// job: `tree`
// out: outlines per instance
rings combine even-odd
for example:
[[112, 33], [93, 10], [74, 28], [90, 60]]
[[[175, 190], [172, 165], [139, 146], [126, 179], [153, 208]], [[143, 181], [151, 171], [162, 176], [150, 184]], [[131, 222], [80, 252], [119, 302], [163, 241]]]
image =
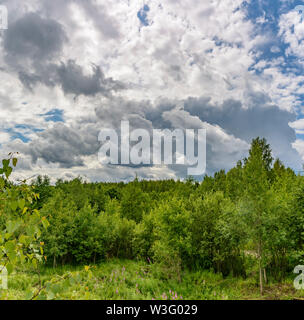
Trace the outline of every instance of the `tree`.
[[36, 209], [40, 210], [44, 204], [51, 195], [52, 191], [52, 189], [50, 185], [50, 178], [47, 176], [46, 175], [42, 177], [40, 174], [34, 181], [32, 181], [31, 185], [34, 186], [34, 189], [37, 194], [39, 194], [39, 198], [37, 202], [36, 200], [35, 207]]
[[14, 167], [17, 165], [17, 159], [10, 153], [9, 158], [2, 160], [2, 168], [0, 168], [0, 265], [5, 267], [10, 275], [17, 266], [23, 266], [27, 264], [37, 269], [39, 263], [43, 258], [43, 244], [40, 240], [41, 234], [43, 227], [47, 228], [49, 223], [46, 218], [41, 216], [38, 210], [32, 208], [33, 203], [38, 199], [39, 195], [34, 192], [32, 187], [27, 185], [23, 180], [20, 185], [13, 184], [9, 179]]
[[243, 189], [239, 187], [243, 184], [243, 165], [241, 161], [238, 161], [237, 166], [233, 168], [227, 173], [226, 180], [226, 193], [232, 200], [236, 201], [240, 198], [243, 193]]
[[123, 191], [122, 195], [121, 204], [121, 211], [122, 217], [133, 220], [137, 223], [141, 221], [144, 214], [146, 212], [149, 210], [149, 204], [150, 200], [146, 193], [142, 192], [142, 191], [137, 180], [133, 182], [129, 183]]
[[245, 164], [243, 174], [245, 191], [244, 195], [243, 210], [245, 211], [244, 217], [247, 223], [249, 237], [255, 246], [258, 259], [259, 271], [260, 293], [263, 294], [263, 281], [264, 243], [267, 239], [267, 234], [265, 228], [265, 220], [267, 220], [267, 216], [268, 194], [270, 186], [269, 179], [269, 173], [273, 159], [271, 155], [271, 150], [265, 139], [255, 138], [252, 142], [248, 159], [245, 159]]
[[[266, 171], [267, 171], [268, 174], [270, 172], [273, 160], [274, 160], [272, 156], [272, 151], [269, 144], [267, 144], [267, 142], [265, 138], [262, 139], [258, 137], [257, 138], [252, 140], [251, 147], [249, 151], [249, 158], [253, 156], [257, 151], [258, 149], [261, 154], [260, 155], [260, 156]], [[245, 158], [245, 165], [249, 159]]]

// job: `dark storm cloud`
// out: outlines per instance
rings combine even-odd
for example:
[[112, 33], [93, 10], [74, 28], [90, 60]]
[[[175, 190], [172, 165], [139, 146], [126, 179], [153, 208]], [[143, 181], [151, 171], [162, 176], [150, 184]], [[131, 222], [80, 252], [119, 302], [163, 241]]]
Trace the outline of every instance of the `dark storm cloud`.
[[66, 63], [62, 62], [59, 64], [49, 64], [45, 66], [41, 65], [37, 66], [35, 73], [31, 73], [24, 71], [19, 71], [19, 79], [26, 88], [32, 91], [38, 83], [42, 83], [47, 86], [53, 87], [57, 85], [60, 86], [65, 94], [72, 94], [76, 96], [82, 95], [89, 96], [94, 96], [97, 94], [101, 94], [105, 96], [111, 95], [111, 92], [121, 90], [125, 88], [125, 86], [122, 82], [113, 80], [112, 78], [106, 78], [99, 66], [93, 65], [91, 74], [86, 75], [83, 70], [82, 66], [78, 65], [74, 60], [68, 60]]
[[[152, 124], [156, 128], [161, 128], [160, 125], [165, 125], [165, 120], [160, 120], [163, 112], [174, 108], [174, 103], [160, 104], [154, 109], [152, 105], [149, 101], [139, 101], [141, 102], [130, 101], [120, 98], [115, 98], [111, 97], [110, 99], [105, 99], [102, 104], [95, 109], [95, 117], [85, 117], [79, 118], [76, 122], [69, 126], [63, 123], [57, 123], [51, 128], [41, 133], [38, 138], [26, 144], [22, 145], [18, 143], [17, 149], [26, 154], [30, 155], [34, 164], [38, 159], [42, 159], [48, 163], [54, 163], [58, 164], [62, 167], [69, 168], [76, 166], [81, 166], [84, 164], [82, 160], [84, 156], [97, 155], [99, 149], [101, 145], [98, 141], [98, 134], [101, 129], [110, 127], [115, 128], [119, 131], [121, 119], [129, 120], [131, 130], [137, 128], [145, 128], [148, 130], [152, 130]], [[166, 124], [170, 127], [170, 122]], [[148, 121], [147, 117], [152, 119]]]
[[[176, 101], [162, 100], [155, 107], [148, 101], [135, 102], [125, 100], [121, 98], [106, 99], [95, 111], [96, 117], [80, 118], [72, 127], [61, 123], [40, 134], [39, 138], [23, 147], [24, 152], [31, 155], [34, 161], [40, 158], [49, 163], [59, 163], [61, 167], [69, 167], [83, 165], [83, 156], [97, 155], [100, 145], [98, 138], [99, 130], [110, 127], [115, 128], [119, 131], [121, 120], [130, 120], [130, 129], [144, 128], [150, 131], [154, 128], [186, 128], [190, 129], [207, 127], [207, 172], [210, 174], [222, 168], [229, 169], [239, 160], [246, 156], [248, 149], [246, 143], [250, 143], [252, 139], [258, 136], [267, 138], [273, 149], [274, 155], [279, 157], [288, 165], [298, 166], [300, 162], [299, 155], [292, 149], [291, 144], [295, 139], [294, 131], [288, 126], [288, 122], [294, 120], [294, 115], [271, 105], [261, 105], [247, 109], [243, 108], [239, 101], [228, 100], [219, 106], [211, 104], [209, 98], [190, 98], [184, 101]], [[176, 172], [177, 176], [184, 175], [186, 169], [179, 166], [169, 166]], [[260, 99], [258, 94], [254, 99]]]
[[37, 13], [28, 13], [16, 21], [10, 26], [5, 34], [4, 41], [4, 48], [7, 54], [7, 59], [25, 59], [29, 58], [34, 61], [41, 61], [52, 58], [60, 52], [61, 52], [63, 45], [67, 38], [62, 26], [54, 20], [41, 18]]
[[216, 106], [210, 103], [211, 98], [190, 98], [185, 101], [185, 108], [191, 115], [199, 117], [202, 120], [212, 124], [216, 124], [225, 129], [227, 133], [231, 134], [250, 143], [252, 139], [258, 136], [266, 138], [271, 145], [275, 155], [280, 158], [287, 164], [293, 167], [298, 167], [300, 162], [299, 155], [290, 145], [297, 139], [293, 129], [289, 127], [288, 123], [296, 120], [296, 115], [287, 111], [282, 110], [270, 103], [270, 99], [262, 93], [252, 93], [248, 109], [243, 108], [240, 101], [232, 100], [224, 101], [222, 105]]
[[52, 87], [56, 85], [60, 86], [66, 94], [93, 96], [97, 94], [101, 94], [107, 97], [113, 91], [121, 90], [125, 87], [121, 82], [113, 80], [112, 78], [106, 78], [99, 66], [92, 65], [92, 74], [88, 75], [84, 74], [83, 67], [73, 60], [59, 63], [55, 61], [60, 59], [63, 47], [67, 39], [65, 32], [62, 26], [54, 20], [42, 18], [36, 13], [28, 13], [12, 24], [5, 35], [3, 46], [6, 54], [6, 61], [18, 74], [19, 79], [26, 88], [33, 91], [36, 85], [40, 83]]
[[34, 74], [27, 73], [23, 71], [20, 71], [18, 74], [19, 79], [25, 87], [31, 91], [33, 91], [33, 87], [39, 82], [42, 82], [42, 80], [38, 75]]
[[71, 93], [77, 96], [82, 94], [87, 96], [91, 96], [95, 95], [99, 93], [106, 95], [111, 91], [116, 91], [124, 88], [123, 84], [110, 78], [105, 78], [105, 76], [99, 67], [94, 65], [92, 68], [93, 70], [93, 74], [88, 76], [83, 73], [81, 66], [77, 65], [74, 60], [69, 60], [66, 64], [62, 63], [57, 69], [58, 78], [57, 79], [59, 84], [61, 84], [62, 88], [65, 93]]
[[90, 126], [83, 123], [81, 129], [76, 126], [74, 127], [69, 127], [62, 123], [56, 123], [52, 128], [41, 133], [38, 139], [27, 144], [22, 144], [18, 143], [19, 150], [24, 153], [30, 155], [34, 164], [38, 159], [42, 159], [48, 163], [58, 163], [61, 167], [70, 168], [76, 166], [82, 166], [83, 164], [82, 155], [89, 155], [95, 152], [97, 147], [97, 139], [98, 131]]

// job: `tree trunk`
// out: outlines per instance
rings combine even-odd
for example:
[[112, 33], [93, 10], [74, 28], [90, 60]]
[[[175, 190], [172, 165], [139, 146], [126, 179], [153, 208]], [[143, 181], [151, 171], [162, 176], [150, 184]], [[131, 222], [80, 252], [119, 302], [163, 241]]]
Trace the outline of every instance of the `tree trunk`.
[[260, 294], [263, 295], [263, 281], [262, 266], [261, 259], [262, 261], [261, 246], [261, 241], [259, 241], [258, 247], [258, 251], [259, 267], [259, 272], [260, 288]]
[[265, 285], [267, 283], [267, 279], [266, 270], [264, 267], [264, 279]]
[[263, 295], [263, 278], [262, 273], [262, 269], [260, 266], [259, 270], [260, 276], [260, 294]]
[[56, 257], [54, 254], [53, 261], [53, 268], [56, 268]]

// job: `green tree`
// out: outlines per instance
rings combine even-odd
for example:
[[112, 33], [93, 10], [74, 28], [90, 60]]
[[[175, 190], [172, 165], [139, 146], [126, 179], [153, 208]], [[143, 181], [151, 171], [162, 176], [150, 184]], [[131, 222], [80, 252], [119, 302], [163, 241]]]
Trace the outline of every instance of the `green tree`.
[[9, 158], [2, 160], [2, 168], [0, 168], [0, 265], [5, 267], [10, 275], [17, 267], [22, 267], [28, 265], [36, 269], [43, 258], [43, 244], [40, 240], [43, 227], [47, 228], [49, 224], [46, 218], [41, 216], [37, 209], [32, 209], [33, 203], [38, 199], [39, 195], [35, 193], [32, 187], [27, 185], [24, 180], [18, 185], [12, 183], [9, 179], [14, 167], [17, 165], [17, 159], [10, 153]]
[[263, 272], [265, 252], [264, 251], [264, 245], [267, 240], [267, 233], [265, 227], [265, 222], [267, 219], [267, 210], [269, 202], [269, 191], [270, 187], [269, 176], [272, 161], [271, 150], [265, 139], [258, 138], [253, 140], [249, 152], [249, 157], [245, 160], [244, 171], [244, 200], [242, 208], [244, 211], [244, 217], [248, 227], [247, 229], [250, 240], [252, 241], [255, 248], [258, 259], [259, 271], [260, 293], [263, 294]]
[[128, 184], [125, 188], [122, 193], [121, 206], [121, 211], [122, 217], [133, 220], [137, 223], [141, 221], [143, 216], [149, 209], [149, 204], [150, 200], [147, 194], [143, 192], [140, 187], [139, 183], [136, 179], [135, 181]]

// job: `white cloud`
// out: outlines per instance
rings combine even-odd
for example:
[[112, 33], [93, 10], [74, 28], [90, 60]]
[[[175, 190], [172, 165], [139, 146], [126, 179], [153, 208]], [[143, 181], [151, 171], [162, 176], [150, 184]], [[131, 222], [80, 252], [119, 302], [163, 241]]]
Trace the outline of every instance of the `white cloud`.
[[299, 139], [297, 139], [292, 145], [295, 150], [300, 154], [302, 161], [304, 161], [304, 141]]
[[286, 55], [295, 55], [303, 60], [304, 56], [304, 24], [301, 20], [301, 15], [295, 11], [291, 11], [286, 14], [283, 14], [280, 19], [279, 25], [280, 29], [279, 34], [283, 39], [288, 46], [286, 50]]
[[297, 120], [293, 122], [289, 123], [290, 127], [296, 130], [304, 130], [304, 119], [301, 119]]
[[[291, 70], [283, 73], [284, 57], [269, 61], [260, 59], [260, 47], [270, 44], [272, 53], [279, 53], [279, 48], [271, 44], [271, 35], [259, 32], [254, 23], [246, 18], [246, 14], [242, 7], [243, 0], [207, 0], [199, 2], [195, 0], [184, 1], [168, 0], [159, 2], [150, 0], [144, 1], [149, 7], [148, 17], [149, 25], [144, 27], [136, 15], [143, 5], [142, 0], [91, 1], [31, 0], [21, 6], [18, 0], [3, 1], [8, 7], [12, 24], [29, 12], [37, 12], [45, 19], [52, 19], [60, 24], [68, 39], [60, 50], [50, 58], [46, 54], [41, 62], [23, 58], [9, 62], [0, 36], [0, 76], [2, 80], [0, 91], [0, 130], [12, 128], [19, 124], [30, 125], [45, 131], [26, 133], [34, 142], [35, 164], [29, 155], [24, 155], [23, 170], [25, 176], [28, 171], [49, 173], [57, 177], [66, 172], [71, 174], [88, 171], [91, 178], [112, 175], [108, 169], [101, 169], [88, 146], [82, 154], [74, 154], [77, 142], [83, 142], [87, 145], [92, 144], [104, 118], [108, 122], [117, 123], [124, 116], [133, 115], [133, 120], [152, 126], [153, 122], [145, 118], [147, 111], [155, 112], [155, 118], [164, 116], [172, 125], [179, 119], [187, 123], [207, 126], [213, 140], [211, 144], [216, 156], [211, 161], [213, 169], [229, 166], [246, 152], [249, 140], [227, 131], [224, 124], [211, 123], [195, 117], [185, 111], [171, 111], [175, 108], [165, 109], [164, 100], [173, 105], [192, 97], [210, 99], [210, 105], [225, 107], [229, 99], [237, 102], [246, 110], [253, 110], [260, 101], [264, 107], [275, 106], [292, 114], [302, 105], [299, 96], [304, 93], [303, 84], [304, 78]], [[49, 74], [50, 66], [66, 65], [72, 59], [83, 72], [82, 79], [92, 75], [92, 64], [99, 66], [105, 78], [125, 84], [126, 89], [109, 93], [108, 100], [100, 94], [92, 95], [80, 95], [75, 100], [74, 90], [68, 90], [64, 93], [61, 86]], [[303, 46], [304, 26], [295, 12], [281, 16], [279, 34], [289, 46], [287, 53], [303, 58]], [[39, 76], [54, 80], [54, 84], [47, 86], [45, 81], [37, 81], [32, 91], [27, 90], [18, 79], [18, 68], [31, 73], [40, 70]], [[55, 108], [63, 110], [65, 124], [48, 123], [40, 115]], [[30, 146], [19, 141], [5, 145], [11, 137], [8, 133], [3, 133], [1, 154], [12, 146], [26, 151]], [[171, 169], [141, 168], [142, 175], [159, 175], [171, 176], [177, 174]], [[60, 167], [60, 163], [68, 160], [63, 151], [69, 152], [75, 156], [73, 166], [68, 169]], [[121, 168], [113, 173], [123, 179], [131, 175], [132, 168]], [[50, 137], [62, 140], [62, 152], [54, 147], [57, 141], [51, 142]], [[291, 148], [289, 135], [284, 144], [284, 150]], [[303, 129], [294, 123], [290, 126], [298, 132]], [[266, 18], [262, 17], [256, 22], [267, 23]], [[78, 139], [66, 138], [68, 133]], [[225, 115], [225, 108], [218, 113]], [[77, 73], [71, 73], [75, 79]], [[48, 161], [44, 161], [48, 152]]]

